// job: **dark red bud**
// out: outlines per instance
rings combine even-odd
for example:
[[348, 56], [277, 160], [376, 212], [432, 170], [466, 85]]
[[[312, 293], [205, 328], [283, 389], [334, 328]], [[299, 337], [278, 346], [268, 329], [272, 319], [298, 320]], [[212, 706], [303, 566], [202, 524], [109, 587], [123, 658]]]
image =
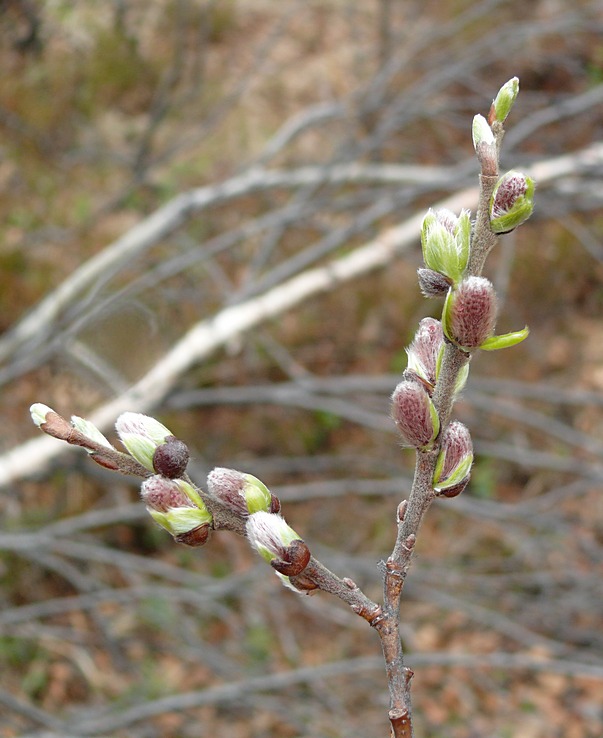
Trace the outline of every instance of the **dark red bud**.
[[279, 498], [275, 495], [271, 493], [271, 501], [270, 508], [269, 512], [275, 514], [280, 512], [281, 508], [281, 503]]
[[168, 436], [165, 440], [165, 442], [157, 447], [153, 455], [153, 465], [155, 472], [173, 480], [184, 475], [190, 456], [188, 448], [186, 444], [173, 436]]

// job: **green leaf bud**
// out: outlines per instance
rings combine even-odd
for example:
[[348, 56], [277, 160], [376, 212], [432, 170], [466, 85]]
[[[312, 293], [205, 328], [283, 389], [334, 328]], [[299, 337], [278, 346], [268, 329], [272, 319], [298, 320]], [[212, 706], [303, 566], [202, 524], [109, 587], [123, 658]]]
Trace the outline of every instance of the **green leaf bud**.
[[505, 121], [514, 104], [519, 92], [519, 81], [517, 77], [513, 77], [501, 87], [493, 102], [489, 118], [492, 122], [495, 120], [501, 123]]
[[421, 238], [424, 261], [427, 268], [443, 275], [452, 283], [458, 282], [462, 277], [468, 261], [471, 235], [471, 224], [469, 211], [463, 210], [459, 216], [446, 209], [434, 210], [430, 209], [423, 220]]

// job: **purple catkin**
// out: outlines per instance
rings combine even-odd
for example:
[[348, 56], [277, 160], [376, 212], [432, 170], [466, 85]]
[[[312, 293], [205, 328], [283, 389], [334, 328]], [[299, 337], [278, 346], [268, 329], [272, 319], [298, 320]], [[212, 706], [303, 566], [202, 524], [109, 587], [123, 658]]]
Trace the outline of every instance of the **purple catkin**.
[[497, 308], [495, 291], [491, 283], [486, 278], [473, 276], [464, 280], [451, 296], [449, 320], [450, 337], [462, 348], [471, 349], [477, 348], [489, 337], [493, 334], [496, 322]]
[[158, 512], [168, 512], [171, 508], [188, 507], [196, 507], [193, 503], [174, 481], [159, 475], [155, 475], [144, 480], [141, 486], [141, 496], [144, 503], [147, 507]]
[[525, 175], [519, 172], [509, 172], [502, 177], [495, 191], [491, 209], [491, 218], [497, 218], [502, 216], [510, 211], [518, 197], [523, 196], [527, 190], [527, 183]]
[[445, 455], [445, 460], [440, 475], [440, 480], [445, 481], [461, 462], [465, 458], [473, 453], [473, 448], [470, 433], [467, 427], [459, 421], [452, 421], [444, 431], [442, 435], [441, 448]]
[[414, 338], [408, 349], [409, 365], [413, 358], [419, 365], [423, 373], [423, 378], [433, 386], [436, 381], [436, 368], [437, 360], [443, 341], [443, 330], [440, 321], [433, 318], [428, 317], [421, 320]]
[[218, 467], [211, 471], [207, 478], [207, 485], [209, 493], [220, 500], [231, 509], [238, 514], [242, 516], [248, 516], [247, 504], [243, 493], [245, 482], [245, 476], [241, 473], [233, 469]]
[[392, 396], [392, 416], [401, 435], [403, 444], [410, 447], [421, 448], [428, 445], [436, 435], [430, 410], [431, 401], [425, 389], [420, 383], [410, 380], [403, 380], [396, 388]]

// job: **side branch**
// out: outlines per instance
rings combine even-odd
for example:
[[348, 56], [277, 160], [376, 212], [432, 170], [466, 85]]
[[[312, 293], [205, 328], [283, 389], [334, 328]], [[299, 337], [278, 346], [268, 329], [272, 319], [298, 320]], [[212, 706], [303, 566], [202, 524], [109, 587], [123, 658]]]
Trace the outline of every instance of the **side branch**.
[[[422, 215], [417, 214], [342, 258], [330, 262], [323, 267], [309, 269], [261, 295], [234, 306], [227, 307], [215, 316], [193, 326], [154, 367], [127, 391], [96, 410], [90, 417], [100, 429], [107, 429], [119, 414], [126, 410], [145, 412], [157, 405], [185, 371], [236, 336], [324, 291], [386, 265], [414, 242], [422, 220]], [[42, 473], [63, 454], [69, 453], [72, 447], [55, 443], [51, 438], [35, 438], [0, 455], [0, 488], [15, 481]], [[546, 183], [566, 176], [597, 168], [603, 161], [603, 142], [598, 142], [580, 151], [533, 165], [528, 172], [539, 181], [541, 187]], [[131, 238], [136, 244], [130, 253], [137, 252], [140, 243], [157, 240], [159, 223], [152, 224], [149, 218], [135, 237], [127, 234], [112, 246], [106, 263], [90, 266], [90, 271], [96, 275], [112, 262], [118, 244], [127, 251], [125, 241]], [[447, 208], [454, 211], [474, 207], [478, 197], [478, 188], [468, 188], [436, 204], [436, 208]], [[45, 309], [31, 314], [18, 339], [24, 339], [29, 330], [36, 331], [39, 320], [46, 321], [49, 313]], [[68, 302], [87, 280], [88, 271], [76, 280], [63, 296]], [[177, 210], [191, 208], [190, 203], [179, 202]], [[177, 215], [170, 210], [170, 216], [181, 222], [182, 211]], [[163, 212], [160, 221], [168, 214]]]

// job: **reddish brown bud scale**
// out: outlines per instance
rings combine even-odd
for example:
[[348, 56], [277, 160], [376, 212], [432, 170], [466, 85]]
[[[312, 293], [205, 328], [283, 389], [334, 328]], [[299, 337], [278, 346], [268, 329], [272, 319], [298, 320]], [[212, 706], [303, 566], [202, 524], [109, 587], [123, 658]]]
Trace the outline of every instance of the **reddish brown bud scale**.
[[174, 540], [179, 543], [192, 547], [199, 547], [204, 545], [208, 540], [210, 532], [210, 528], [209, 524], [204, 524], [185, 533], [174, 536]]
[[463, 492], [467, 485], [470, 479], [468, 474], [467, 477], [457, 484], [451, 487], [445, 488], [435, 493], [438, 497], [453, 498], [459, 495]]
[[299, 539], [291, 541], [285, 552], [283, 559], [273, 558], [270, 563], [273, 568], [280, 573], [286, 576], [295, 576], [301, 574], [306, 567], [310, 560], [311, 555], [307, 546], [303, 540]]

